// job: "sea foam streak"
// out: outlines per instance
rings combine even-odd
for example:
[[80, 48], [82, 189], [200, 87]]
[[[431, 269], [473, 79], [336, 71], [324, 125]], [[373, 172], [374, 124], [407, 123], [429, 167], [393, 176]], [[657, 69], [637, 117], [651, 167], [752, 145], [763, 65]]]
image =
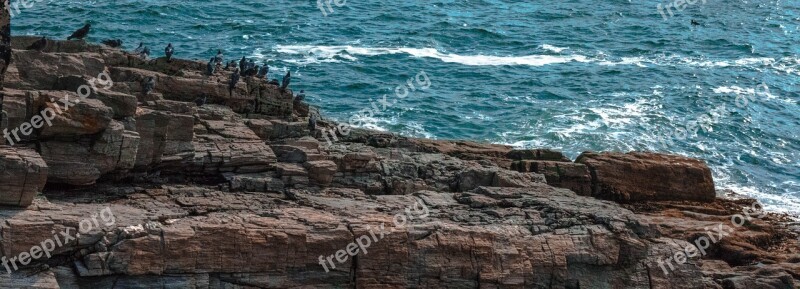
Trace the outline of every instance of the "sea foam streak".
[[591, 61], [585, 56], [581, 55], [568, 55], [564, 56], [548, 55], [506, 56], [472, 55], [463, 55], [443, 53], [433, 48], [370, 48], [347, 46], [319, 46], [297, 45], [291, 45], [289, 46], [277, 46], [276, 51], [280, 53], [309, 55], [319, 59], [323, 58], [344, 57], [344, 55], [374, 56], [378, 55], [397, 54], [408, 54], [415, 57], [439, 59], [444, 62], [461, 64], [473, 66], [490, 66], [513, 65], [541, 66], [551, 64], [573, 62], [587, 62]]
[[[624, 57], [620, 58], [589, 56], [579, 54], [555, 55], [538, 54], [521, 56], [465, 55], [441, 52], [434, 48], [417, 48], [399, 47], [395, 48], [381, 47], [358, 47], [347, 45], [332, 46], [294, 45], [278, 45], [274, 48], [279, 53], [308, 56], [303, 60], [286, 60], [290, 62], [309, 63], [338, 62], [342, 59], [352, 61], [358, 60], [354, 56], [371, 56], [401, 54], [407, 54], [414, 57], [439, 59], [444, 62], [475, 66], [493, 66], [516, 65], [539, 66], [574, 62], [587, 63], [594, 63], [605, 66], [628, 65], [634, 65], [640, 67], [647, 67], [647, 64], [665, 66], [720, 67], [744, 67], [758, 70], [766, 67], [781, 72], [800, 75], [799, 64], [796, 58], [782, 58], [778, 59], [765, 57], [757, 58], [746, 58], [731, 60], [715, 60], [701, 59], [676, 55], [670, 56], [646, 56]], [[538, 48], [549, 51], [559, 53], [567, 49], [550, 45], [544, 44]]]

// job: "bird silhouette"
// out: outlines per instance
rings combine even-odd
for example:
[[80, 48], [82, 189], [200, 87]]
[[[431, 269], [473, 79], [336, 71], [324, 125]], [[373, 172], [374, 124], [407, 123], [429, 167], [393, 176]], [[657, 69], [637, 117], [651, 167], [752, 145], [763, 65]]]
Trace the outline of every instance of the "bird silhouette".
[[144, 95], [148, 95], [151, 91], [152, 92], [156, 84], [155, 78], [151, 76], [152, 77], [148, 77], [147, 81], [143, 83], [143, 93]]
[[285, 90], [287, 89], [291, 81], [291, 75], [290, 71], [287, 71], [287, 73], [284, 77], [281, 84], [281, 90]]
[[214, 74], [215, 70], [215, 59], [213, 56], [208, 63], [207, 66], [206, 74], [209, 75], [209, 76]]
[[234, 89], [240, 78], [240, 74], [239, 69], [236, 69], [231, 76], [229, 83], [229, 92], [231, 96]]
[[199, 107], [205, 105], [207, 101], [207, 96], [202, 97], [204, 98], [198, 98], [195, 100], [195, 104]]
[[165, 54], [167, 58], [167, 62], [170, 62], [173, 54], [174, 53], [174, 49], [171, 43], [169, 43], [167, 47], [165, 49]]
[[248, 77], [253, 76], [258, 72], [258, 68], [256, 67], [251, 67], [242, 73], [243, 76]]
[[68, 40], [76, 39], [81, 40], [87, 36], [91, 28], [91, 24], [86, 24], [81, 28], [72, 33], [67, 39]]
[[149, 47], [144, 47], [141, 52], [140, 55], [140, 57], [146, 60], [149, 56], [151, 53]]
[[42, 37], [42, 38], [36, 41], [27, 47], [26, 50], [34, 50], [41, 51], [45, 49], [48, 43], [46, 37]]
[[265, 61], [265, 63], [264, 64], [259, 71], [257, 75], [258, 78], [266, 78], [269, 71], [269, 68]]
[[103, 40], [101, 43], [110, 47], [115, 48], [122, 46], [122, 41], [119, 39], [105, 39], [107, 40]]
[[691, 21], [691, 25], [695, 26], [699, 26], [700, 24], [699, 22], [693, 19]]
[[256, 65], [254, 60], [252, 59], [250, 59], [247, 64], [247, 68], [248, 70], [254, 68]]
[[215, 59], [216, 65], [221, 65], [224, 59], [224, 58], [223, 54], [221, 50], [218, 50], [217, 55], [216, 53]]
[[239, 62], [239, 70], [241, 71], [245, 71], [247, 67], [247, 61], [245, 57], [243, 56], [241, 60]]
[[317, 118], [315, 114], [312, 114], [309, 119], [308, 126], [309, 130], [312, 132], [312, 135], [316, 129], [317, 122]]
[[145, 48], [143, 42], [140, 42], [139, 46], [135, 49], [134, 48], [133, 53], [138, 54], [140, 54], [143, 50]]

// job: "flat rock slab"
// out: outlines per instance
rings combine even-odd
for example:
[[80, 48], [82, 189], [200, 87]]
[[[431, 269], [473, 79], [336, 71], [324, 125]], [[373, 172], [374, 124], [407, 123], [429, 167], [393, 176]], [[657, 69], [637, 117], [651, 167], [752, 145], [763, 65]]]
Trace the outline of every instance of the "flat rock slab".
[[30, 205], [37, 192], [41, 191], [47, 181], [48, 166], [38, 153], [32, 150], [4, 146], [0, 146], [0, 204], [26, 207]]
[[610, 152], [606, 153], [583, 152], [575, 162], [587, 165], [592, 176], [592, 196], [622, 202], [655, 201], [698, 201], [709, 202], [715, 199], [716, 193], [710, 169], [704, 161], [681, 156], [652, 153], [632, 152], [627, 154]]

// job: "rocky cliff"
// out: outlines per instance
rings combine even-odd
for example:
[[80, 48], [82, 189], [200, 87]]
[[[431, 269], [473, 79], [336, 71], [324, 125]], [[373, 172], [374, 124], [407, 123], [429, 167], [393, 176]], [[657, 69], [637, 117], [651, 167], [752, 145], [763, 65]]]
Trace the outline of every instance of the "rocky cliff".
[[[506, 146], [408, 138], [385, 133], [355, 129], [328, 147], [319, 131], [337, 124], [322, 119], [313, 131], [306, 123], [317, 110], [295, 99], [292, 92], [247, 76], [229, 94], [227, 82], [231, 72], [222, 70], [208, 77], [203, 63], [184, 60], [142, 59], [119, 50], [77, 41], [50, 41], [43, 51], [24, 50], [36, 37], [16, 37], [11, 65], [6, 75], [4, 108], [10, 133], [0, 151], [0, 230], [4, 276], [0, 275], [1, 288], [749, 288], [796, 288], [800, 282], [800, 251], [788, 219], [752, 210], [753, 200], [718, 199], [709, 168], [701, 160], [651, 153], [583, 153], [574, 163], [556, 151], [544, 149], [518, 150]], [[153, 92], [143, 91], [142, 83], [151, 76], [157, 81]]]

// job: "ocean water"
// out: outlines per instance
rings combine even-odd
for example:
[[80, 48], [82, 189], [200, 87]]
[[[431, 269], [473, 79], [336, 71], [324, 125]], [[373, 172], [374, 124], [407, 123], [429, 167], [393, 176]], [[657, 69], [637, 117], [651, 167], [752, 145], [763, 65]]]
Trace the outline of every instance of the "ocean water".
[[[174, 43], [177, 57], [206, 60], [223, 48], [227, 59], [253, 57], [269, 63], [273, 79], [291, 69], [294, 91], [305, 90], [309, 101], [330, 118], [345, 121], [375, 103], [382, 109], [360, 125], [412, 136], [442, 139], [465, 139], [525, 147], [558, 148], [574, 159], [582, 151], [619, 151], [646, 150], [675, 153], [706, 159], [712, 168], [718, 188], [727, 188], [760, 199], [770, 209], [800, 214], [800, 0], [702, 0], [679, 11], [660, 13], [656, 6], [668, 1], [623, 1], [413, 0], [403, 1], [351, 0], [324, 13], [310, 0], [171, 1], [167, 0], [118, 1], [44, 0], [23, 9], [12, 19], [13, 33], [64, 38], [88, 21], [94, 25], [89, 41], [120, 37], [131, 50], [142, 40], [160, 57], [167, 42]], [[395, 98], [395, 89], [422, 71], [431, 79], [429, 89], [417, 89], [404, 98]], [[378, 102], [385, 94], [391, 104], [384, 110]], [[683, 133], [687, 126], [702, 128]], [[702, 25], [691, 26], [692, 18]]]

